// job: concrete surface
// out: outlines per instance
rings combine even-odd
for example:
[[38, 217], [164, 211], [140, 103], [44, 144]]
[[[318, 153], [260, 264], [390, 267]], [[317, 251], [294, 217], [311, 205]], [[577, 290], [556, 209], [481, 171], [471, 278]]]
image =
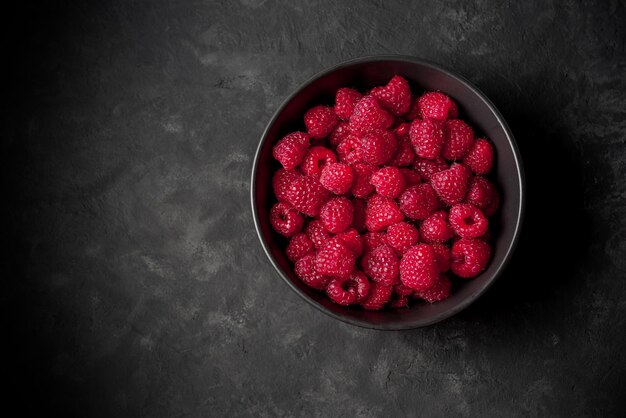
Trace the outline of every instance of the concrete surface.
[[[8, 7], [2, 41], [11, 77], [5, 80], [2, 119], [3, 178], [9, 212], [3, 234], [7, 241], [1, 304], [8, 352], [2, 371], [13, 390], [4, 394], [25, 413], [57, 411], [80, 417], [333, 416], [589, 416], [622, 416], [626, 374], [626, 15], [623, 2], [533, 1], [354, 2], [292, 1], [104, 1], [94, 2], [32, 2]], [[249, 173], [258, 138], [274, 109], [300, 83], [319, 70], [349, 58], [382, 53], [410, 54], [435, 61], [468, 77], [492, 99], [510, 123], [525, 159], [528, 182], [528, 213], [520, 248], [504, 277], [470, 309], [438, 325], [406, 332], [380, 332], [356, 328], [326, 317], [298, 299], [274, 274], [256, 239], [249, 206]]]

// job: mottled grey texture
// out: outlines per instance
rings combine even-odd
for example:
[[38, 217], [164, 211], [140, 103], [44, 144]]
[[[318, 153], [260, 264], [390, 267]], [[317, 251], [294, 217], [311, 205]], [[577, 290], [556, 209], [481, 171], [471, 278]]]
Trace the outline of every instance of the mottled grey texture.
[[[10, 86], [17, 87], [2, 116], [3, 174], [11, 211], [3, 236], [10, 238], [9, 257], [3, 264], [2, 311], [10, 354], [2, 369], [14, 374], [10, 396], [25, 410], [62, 410], [70, 415], [167, 417], [238, 416], [619, 416], [625, 406], [621, 397], [626, 386], [626, 94], [625, 10], [622, 2], [477, 1], [409, 2], [382, 1], [358, 3], [286, 1], [171, 1], [133, 2], [119, 0], [21, 7], [5, 18], [16, 24], [2, 38], [9, 51]], [[300, 83], [319, 70], [349, 58], [381, 53], [402, 53], [427, 58], [466, 76], [492, 98], [509, 122], [525, 159], [528, 183], [528, 213], [520, 247], [509, 269], [494, 287], [471, 308], [439, 325], [407, 332], [382, 332], [355, 328], [327, 317], [303, 302], [280, 281], [265, 258], [254, 232], [249, 205], [249, 176], [254, 151], [265, 124], [283, 99]]]

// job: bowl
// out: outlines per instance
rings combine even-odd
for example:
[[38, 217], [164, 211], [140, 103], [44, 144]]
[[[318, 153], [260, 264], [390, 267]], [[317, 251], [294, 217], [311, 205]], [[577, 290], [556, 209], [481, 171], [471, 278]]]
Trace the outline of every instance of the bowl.
[[[282, 280], [305, 301], [332, 317], [350, 324], [369, 328], [391, 330], [409, 329], [435, 324], [461, 311], [479, 298], [503, 272], [512, 255], [519, 236], [524, 210], [524, 177], [521, 159], [515, 140], [502, 116], [488, 98], [467, 80], [430, 62], [407, 56], [374, 56], [347, 61], [317, 74], [294, 91], [284, 102], [270, 120], [261, 138], [253, 164], [251, 182], [251, 202], [255, 226], [261, 244], [269, 260]], [[490, 176], [498, 185], [502, 195], [501, 208], [495, 219], [492, 260], [484, 272], [475, 278], [463, 282], [448, 299], [431, 304], [415, 303], [407, 309], [393, 309], [378, 311], [367, 311], [358, 307], [346, 307], [335, 304], [324, 294], [308, 287], [295, 276], [291, 263], [283, 253], [287, 240], [272, 230], [269, 220], [269, 211], [275, 200], [271, 184], [272, 175], [281, 165], [272, 158], [272, 146], [287, 133], [304, 129], [303, 116], [306, 110], [317, 104], [333, 104], [336, 89], [347, 86], [355, 87], [362, 91], [378, 85], [385, 85], [395, 75], [400, 75], [408, 80], [414, 92], [422, 90], [439, 90], [451, 96], [459, 105], [460, 117], [469, 122], [477, 132], [487, 136], [494, 143], [496, 157], [494, 167]]]

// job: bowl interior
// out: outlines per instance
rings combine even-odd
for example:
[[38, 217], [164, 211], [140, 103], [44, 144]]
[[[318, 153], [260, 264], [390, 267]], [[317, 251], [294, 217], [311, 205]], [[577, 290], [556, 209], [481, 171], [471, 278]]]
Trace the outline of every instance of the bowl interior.
[[[514, 140], [500, 115], [486, 98], [466, 81], [433, 65], [413, 58], [380, 57], [359, 60], [340, 65], [317, 76], [290, 97], [277, 112], [268, 126], [259, 146], [252, 175], [252, 202], [256, 225], [263, 246], [270, 260], [281, 275], [294, 290], [315, 306], [334, 317], [356, 325], [382, 329], [398, 329], [413, 328], [438, 322], [456, 313], [471, 303], [495, 280], [509, 259], [518, 235], [523, 207], [523, 177], [521, 164]], [[408, 80], [415, 94], [423, 90], [440, 90], [449, 95], [458, 103], [461, 117], [469, 122], [478, 134], [486, 135], [494, 144], [496, 152], [495, 165], [490, 177], [497, 183], [502, 195], [501, 209], [492, 222], [495, 229], [492, 260], [486, 270], [478, 277], [462, 283], [447, 300], [432, 304], [414, 303], [410, 308], [372, 312], [355, 307], [344, 307], [334, 304], [324, 295], [304, 285], [295, 275], [290, 262], [283, 253], [287, 240], [273, 231], [269, 222], [269, 210], [275, 201], [271, 185], [272, 174], [281, 166], [272, 158], [272, 146], [284, 135], [295, 130], [304, 130], [302, 116], [307, 109], [316, 104], [333, 104], [335, 91], [342, 86], [354, 87], [362, 91], [387, 82], [395, 75], [401, 75]]]

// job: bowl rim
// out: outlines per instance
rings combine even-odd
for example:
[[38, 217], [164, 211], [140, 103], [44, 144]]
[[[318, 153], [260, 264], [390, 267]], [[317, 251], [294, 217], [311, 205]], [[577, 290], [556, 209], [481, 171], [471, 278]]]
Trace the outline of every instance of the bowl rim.
[[[509, 264], [519, 240], [526, 206], [526, 185], [524, 169], [519, 149], [510, 128], [497, 108], [485, 94], [465, 78], [430, 61], [407, 55], [386, 54], [365, 56], [344, 61], [320, 71], [316, 73], [296, 87], [288, 97], [283, 100], [268, 122], [262, 134], [254, 156], [251, 175], [250, 192], [253, 219], [257, 236], [265, 253], [273, 267], [286, 284], [303, 299], [320, 311], [333, 318], [349, 324], [369, 329], [384, 330], [401, 330], [414, 329], [435, 324], [453, 316], [464, 310], [486, 292], [501, 275]], [[493, 276], [477, 291], [453, 307], [427, 320], [416, 323], [399, 324], [395, 323], [375, 324], [357, 319], [343, 316], [335, 313], [318, 303], [298, 288], [283, 272], [271, 252], [261, 233], [259, 214], [256, 208], [256, 201], [255, 192], [257, 183], [256, 176], [261, 151], [267, 139], [267, 135], [277, 119], [287, 105], [306, 87], [322, 77], [337, 70], [354, 65], [379, 61], [393, 61], [413, 63], [430, 68], [456, 80], [482, 100], [496, 118], [503, 131], [512, 150], [519, 182], [520, 194], [520, 202], [517, 213], [517, 219], [512, 240], [509, 244], [503, 259]]]

